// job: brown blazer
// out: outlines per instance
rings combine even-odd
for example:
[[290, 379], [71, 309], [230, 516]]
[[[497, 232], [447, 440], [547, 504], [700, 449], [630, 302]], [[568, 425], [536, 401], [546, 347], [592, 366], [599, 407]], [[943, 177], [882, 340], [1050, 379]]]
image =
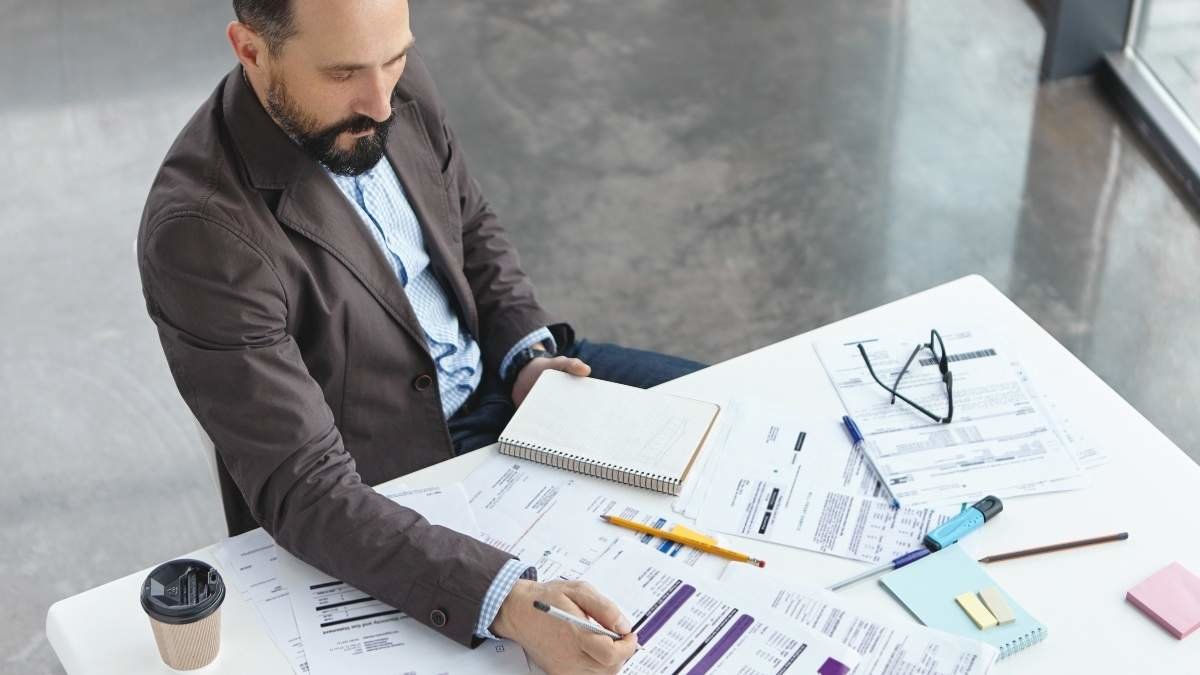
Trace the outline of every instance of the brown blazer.
[[[138, 240], [138, 257], [145, 298], [178, 389], [216, 446], [227, 520], [232, 534], [262, 525], [283, 547], [318, 568], [400, 609], [456, 640], [471, 645], [484, 593], [509, 554], [429, 522], [368, 487], [453, 457], [452, 444], [441, 407], [436, 370], [417, 319], [393, 270], [349, 202], [320, 167], [276, 126], [244, 80], [239, 66], [230, 72], [185, 127], [165, 158], [147, 200]], [[552, 321], [537, 301], [511, 243], [469, 172], [421, 56], [413, 51], [394, 95], [395, 111], [386, 152], [419, 219], [434, 270], [468, 330], [480, 344], [489, 373], [520, 338]], [[550, 326], [562, 347], [573, 340], [569, 326]]]

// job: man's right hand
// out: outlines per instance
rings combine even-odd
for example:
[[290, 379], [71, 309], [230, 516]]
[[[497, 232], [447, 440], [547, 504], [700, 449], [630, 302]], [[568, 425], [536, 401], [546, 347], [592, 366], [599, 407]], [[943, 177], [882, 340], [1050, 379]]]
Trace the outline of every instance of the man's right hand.
[[[637, 639], [628, 622], [617, 607], [585, 581], [558, 581], [543, 583], [519, 579], [503, 604], [491, 628], [492, 634], [513, 640], [522, 646], [535, 663], [550, 675], [584, 673], [608, 674], [617, 673], [621, 667], [636, 651]], [[608, 629], [625, 636], [616, 642], [607, 636], [592, 633], [535, 609], [532, 604], [536, 599], [583, 618], [590, 617]]]

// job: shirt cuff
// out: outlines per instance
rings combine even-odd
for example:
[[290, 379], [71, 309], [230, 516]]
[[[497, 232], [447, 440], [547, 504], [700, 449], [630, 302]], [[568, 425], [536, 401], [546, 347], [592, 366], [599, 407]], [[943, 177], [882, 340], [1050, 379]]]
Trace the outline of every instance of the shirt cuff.
[[502, 605], [519, 579], [536, 580], [536, 568], [524, 563], [517, 559], [511, 559], [503, 566], [489, 587], [485, 595], [475, 631], [477, 637], [492, 639], [499, 639], [489, 629], [496, 617]]
[[557, 345], [551, 333], [546, 326], [532, 332], [512, 347], [501, 362], [499, 372], [502, 381], [507, 381], [507, 377], [511, 362], [515, 357], [517, 353], [540, 342], [545, 342], [551, 352], [557, 353]]

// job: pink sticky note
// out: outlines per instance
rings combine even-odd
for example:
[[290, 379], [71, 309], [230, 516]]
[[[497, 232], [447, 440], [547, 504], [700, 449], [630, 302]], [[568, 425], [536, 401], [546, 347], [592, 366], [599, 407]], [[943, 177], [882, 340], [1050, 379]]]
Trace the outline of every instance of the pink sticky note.
[[1177, 562], [1171, 564], [1143, 581], [1128, 591], [1126, 599], [1180, 640], [1200, 628], [1200, 579]]

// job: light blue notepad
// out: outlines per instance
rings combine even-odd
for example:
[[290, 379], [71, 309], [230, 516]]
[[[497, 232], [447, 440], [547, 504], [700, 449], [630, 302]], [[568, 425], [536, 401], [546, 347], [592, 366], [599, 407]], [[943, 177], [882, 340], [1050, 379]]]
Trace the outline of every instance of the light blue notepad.
[[[981, 566], [958, 546], [953, 545], [882, 577], [880, 583], [920, 621], [929, 627], [991, 644], [1000, 650], [1000, 659], [1037, 643], [1046, 637], [1047, 629], [1027, 612], [983, 570]], [[1001, 592], [1017, 618], [1013, 623], [980, 630], [954, 600], [961, 593], [976, 593], [988, 587], [995, 587]]]

